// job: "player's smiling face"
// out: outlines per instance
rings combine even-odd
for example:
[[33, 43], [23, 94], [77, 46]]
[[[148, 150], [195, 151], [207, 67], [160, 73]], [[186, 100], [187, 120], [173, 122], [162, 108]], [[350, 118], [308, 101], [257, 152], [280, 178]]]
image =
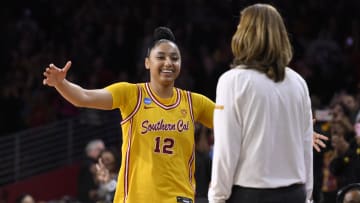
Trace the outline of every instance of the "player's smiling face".
[[165, 42], [161, 42], [153, 47], [150, 53], [149, 57], [146, 58], [145, 63], [146, 68], [150, 70], [151, 81], [155, 81], [160, 84], [167, 85], [174, 84], [175, 79], [177, 78], [180, 72], [181, 61], [179, 49], [178, 49], [177, 45], [172, 42], [168, 41], [163, 41]]

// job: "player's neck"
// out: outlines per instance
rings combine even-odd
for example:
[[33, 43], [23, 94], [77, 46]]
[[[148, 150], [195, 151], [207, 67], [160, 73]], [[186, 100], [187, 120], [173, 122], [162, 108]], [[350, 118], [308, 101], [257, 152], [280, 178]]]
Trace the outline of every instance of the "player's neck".
[[158, 97], [163, 98], [171, 98], [173, 95], [173, 90], [174, 86], [172, 85], [165, 85], [155, 84], [150, 82], [150, 87], [152, 92], [153, 91]]

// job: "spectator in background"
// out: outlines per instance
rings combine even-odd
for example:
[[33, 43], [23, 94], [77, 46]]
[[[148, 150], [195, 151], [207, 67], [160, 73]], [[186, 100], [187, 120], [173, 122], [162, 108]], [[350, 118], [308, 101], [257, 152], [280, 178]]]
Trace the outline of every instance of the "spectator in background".
[[353, 160], [350, 160], [351, 155], [352, 156], [354, 148], [351, 146], [349, 140], [352, 138], [347, 137], [348, 131], [346, 131], [346, 128], [342, 122], [332, 122], [331, 125], [331, 144], [335, 153], [333, 158], [330, 163], [330, 171], [337, 179], [337, 187], [340, 188], [348, 184], [353, 183], [352, 181], [356, 181], [355, 180], [356, 171], [354, 174], [352, 164]]
[[85, 153], [86, 155], [83, 161], [79, 172], [78, 181], [78, 198], [80, 202], [87, 203], [91, 203], [96, 201], [97, 199], [97, 192], [98, 186], [96, 180], [95, 182], [96, 174], [96, 166], [95, 166], [98, 158], [103, 150], [105, 150], [105, 145], [103, 141], [99, 139], [95, 139], [88, 142], [85, 149]]
[[337, 136], [335, 133], [332, 138], [332, 145], [336, 153], [335, 158], [331, 161], [330, 168], [331, 172], [338, 178], [338, 185], [340, 189], [345, 186], [353, 183], [360, 182], [360, 132], [360, 122], [355, 125], [356, 136], [346, 137], [346, 132], [344, 132], [344, 127], [341, 126], [341, 123], [335, 123], [333, 127], [337, 128]]
[[354, 184], [349, 184], [341, 188], [337, 194], [336, 203], [360, 203], [360, 183], [352, 183]]
[[25, 193], [23, 194], [22, 194], [19, 196], [17, 198], [15, 203], [35, 203], [35, 200], [31, 194]]
[[360, 189], [358, 188], [355, 188], [351, 189], [345, 193], [344, 198], [342, 203], [360, 203]]
[[333, 172], [335, 171], [339, 175], [337, 167], [332, 166], [333, 170], [331, 170], [331, 164], [336, 157], [343, 156], [348, 149], [349, 145], [345, 138], [346, 132], [346, 128], [344, 124], [339, 119], [338, 121], [332, 120], [330, 124], [330, 135], [332, 146], [328, 150], [324, 152], [323, 156], [322, 165], [322, 177], [321, 194], [320, 203], [336, 203], [336, 195], [339, 188], [339, 184], [341, 184], [338, 179]]
[[[103, 151], [102, 151], [99, 157], [98, 164], [99, 170], [98, 168], [96, 174], [97, 180], [100, 184], [98, 191], [98, 203], [112, 203], [114, 198], [116, 183], [121, 163], [121, 158], [119, 155], [119, 150], [118, 150], [114, 148], [110, 148]], [[105, 167], [107, 169], [100, 169]], [[103, 170], [105, 171], [100, 171]]]
[[359, 104], [358, 102], [353, 95], [347, 93], [343, 93], [341, 96], [341, 102], [348, 110], [349, 118], [351, 123], [354, 124], [356, 121], [357, 114], [359, 110]]
[[327, 126], [330, 130], [331, 145], [323, 154], [321, 168], [321, 186], [320, 199], [322, 203], [330, 203], [335, 202], [336, 194], [338, 189], [350, 182], [355, 181], [353, 168], [356, 164], [353, 154], [355, 144], [354, 137], [354, 126], [351, 120], [351, 109], [355, 110], [357, 106], [350, 96], [344, 93], [340, 93], [335, 95], [330, 105], [330, 109], [332, 117]]
[[211, 183], [209, 191], [209, 203], [249, 203], [282, 202], [303, 203], [311, 198], [313, 186], [313, 160], [312, 139], [313, 127], [312, 112], [308, 87], [305, 81], [298, 73], [287, 67], [292, 57], [292, 49], [282, 17], [273, 6], [266, 4], [255, 4], [242, 9], [240, 20], [232, 40], [231, 45], [234, 57], [232, 69], [226, 72], [219, 78], [216, 91], [216, 104], [214, 114], [214, 155], [213, 159]]
[[349, 109], [340, 101], [338, 102], [336, 102], [330, 106], [333, 119], [332, 120], [336, 122], [341, 122], [346, 129], [346, 132], [351, 133], [353, 133], [354, 129], [353, 128], [353, 124], [350, 117], [351, 117], [351, 114]]

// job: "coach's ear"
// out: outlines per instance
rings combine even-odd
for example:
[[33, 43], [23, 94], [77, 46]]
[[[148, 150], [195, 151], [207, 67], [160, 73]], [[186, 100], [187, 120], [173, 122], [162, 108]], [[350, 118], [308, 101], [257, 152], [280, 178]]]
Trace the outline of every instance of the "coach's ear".
[[150, 69], [149, 62], [150, 64], [149, 59], [147, 56], [145, 59], [145, 68], [149, 70]]

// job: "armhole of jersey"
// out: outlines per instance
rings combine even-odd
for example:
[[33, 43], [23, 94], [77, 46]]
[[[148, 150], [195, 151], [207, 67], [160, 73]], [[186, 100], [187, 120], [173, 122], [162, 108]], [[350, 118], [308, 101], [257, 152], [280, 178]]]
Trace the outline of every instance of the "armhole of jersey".
[[122, 121], [121, 122], [120, 124], [122, 125], [132, 118], [137, 112], [139, 109], [141, 104], [142, 98], [142, 89], [140, 85], [138, 84], [137, 83], [138, 93], [138, 98], [137, 103], [133, 111]]
[[192, 101], [191, 92], [187, 91], [186, 92], [187, 98], [189, 106], [190, 113], [193, 124], [195, 124], [194, 116], [193, 111], [193, 105]]

